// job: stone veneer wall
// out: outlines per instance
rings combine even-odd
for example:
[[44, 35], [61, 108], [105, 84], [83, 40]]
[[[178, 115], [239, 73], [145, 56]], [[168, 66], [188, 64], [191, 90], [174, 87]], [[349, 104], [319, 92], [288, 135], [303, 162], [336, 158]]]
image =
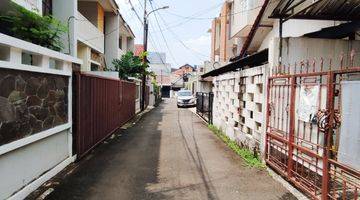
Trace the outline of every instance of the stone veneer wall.
[[30, 72], [15, 70], [0, 69], [0, 145], [12, 142], [51, 128], [68, 122], [68, 77], [63, 77], [63, 76]]
[[257, 153], [260, 153], [262, 142], [264, 138], [265, 116], [266, 111], [265, 110], [265, 66], [260, 66], [258, 67], [252, 68], [236, 72], [232, 72], [217, 76], [214, 80], [214, 86], [213, 90], [214, 94], [213, 113], [213, 117], [214, 125], [221, 129], [231, 140], [236, 140], [239, 145], [250, 149]]

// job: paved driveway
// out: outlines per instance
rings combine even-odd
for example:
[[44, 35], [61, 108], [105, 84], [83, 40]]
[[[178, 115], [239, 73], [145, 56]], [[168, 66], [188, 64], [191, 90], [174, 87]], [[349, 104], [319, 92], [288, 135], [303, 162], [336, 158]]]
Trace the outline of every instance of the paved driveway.
[[228, 148], [215, 136], [208, 130], [205, 124], [187, 109], [177, 109], [174, 100], [166, 100], [161, 105], [145, 115], [134, 127], [121, 131], [121, 135], [117, 136], [113, 139], [97, 148], [94, 153], [82, 161], [73, 173], [63, 180], [47, 198], [52, 199], [122, 199], [127, 200], [136, 199], [140, 200], [145, 199], [222, 199], [226, 200], [239, 199], [296, 199], [287, 190], [269, 176], [267, 171], [246, 167], [243, 161]]

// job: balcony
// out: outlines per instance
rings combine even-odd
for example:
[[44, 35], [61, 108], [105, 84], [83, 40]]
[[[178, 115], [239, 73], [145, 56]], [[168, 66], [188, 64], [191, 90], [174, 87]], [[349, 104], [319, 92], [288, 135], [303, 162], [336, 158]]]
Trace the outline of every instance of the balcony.
[[79, 12], [77, 12], [77, 20], [76, 20], [77, 34], [78, 40], [89, 46], [97, 51], [101, 53], [104, 53], [104, 34], [95, 26], [89, 21]]

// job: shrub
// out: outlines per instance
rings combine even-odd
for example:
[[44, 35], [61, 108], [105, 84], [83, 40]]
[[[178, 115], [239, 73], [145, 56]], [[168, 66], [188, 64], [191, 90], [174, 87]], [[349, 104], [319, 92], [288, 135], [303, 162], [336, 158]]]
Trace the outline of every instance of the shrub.
[[124, 79], [128, 79], [129, 77], [140, 78], [142, 77], [143, 73], [145, 73], [145, 75], [152, 75], [152, 73], [148, 71], [147, 70], [149, 66], [147, 63], [143, 62], [143, 59], [145, 55], [146, 57], [146, 53], [144, 53], [140, 56], [136, 56], [131, 52], [127, 52], [126, 54], [122, 55], [121, 59], [115, 59], [111, 62], [115, 65], [115, 70], [119, 72], [119, 78]]
[[41, 16], [20, 6], [13, 2], [9, 2], [5, 7], [4, 5], [0, 11], [0, 32], [8, 35], [14, 37], [54, 50], [59, 51], [64, 47], [61, 40], [61, 35], [67, 31], [67, 28], [62, 23], [51, 16]]

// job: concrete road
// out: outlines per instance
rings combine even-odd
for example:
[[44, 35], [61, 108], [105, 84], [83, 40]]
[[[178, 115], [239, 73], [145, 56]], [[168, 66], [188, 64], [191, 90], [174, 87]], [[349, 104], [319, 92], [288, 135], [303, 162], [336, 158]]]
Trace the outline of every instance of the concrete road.
[[115, 199], [119, 200], [168, 199], [208, 199], [212, 200], [219, 199], [229, 200], [236, 199], [296, 199], [287, 190], [269, 176], [267, 171], [246, 167], [244, 162], [207, 129], [206, 125], [195, 115], [187, 109], [177, 109], [174, 100], [166, 100], [161, 105], [145, 115], [134, 127], [122, 131], [121, 136], [117, 136], [109, 142], [98, 147], [92, 155], [82, 161], [77, 169], [68, 177], [63, 180], [46, 199]]

